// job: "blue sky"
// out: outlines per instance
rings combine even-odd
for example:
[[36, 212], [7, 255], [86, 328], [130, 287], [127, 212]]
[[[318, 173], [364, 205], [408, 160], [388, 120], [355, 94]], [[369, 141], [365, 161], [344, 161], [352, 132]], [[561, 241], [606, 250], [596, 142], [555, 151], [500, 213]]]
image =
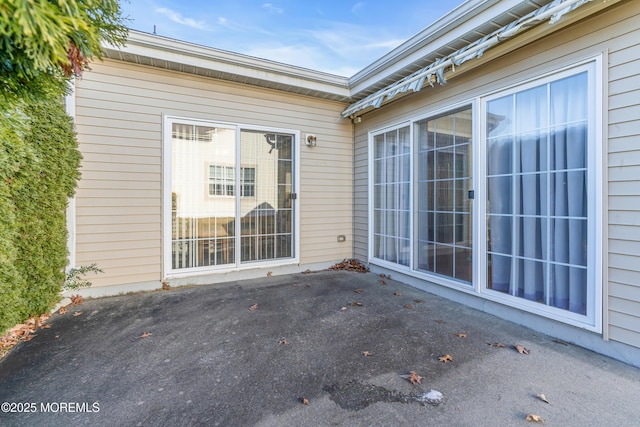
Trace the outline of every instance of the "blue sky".
[[183, 0], [126, 0], [121, 2], [124, 16], [130, 19], [128, 26], [134, 29], [152, 33], [155, 25], [157, 34], [199, 44], [344, 76], [351, 76], [461, 4], [464, 0], [368, 0], [360, 1], [316, 0], [272, 0], [268, 1], [236, 0], [227, 1]]

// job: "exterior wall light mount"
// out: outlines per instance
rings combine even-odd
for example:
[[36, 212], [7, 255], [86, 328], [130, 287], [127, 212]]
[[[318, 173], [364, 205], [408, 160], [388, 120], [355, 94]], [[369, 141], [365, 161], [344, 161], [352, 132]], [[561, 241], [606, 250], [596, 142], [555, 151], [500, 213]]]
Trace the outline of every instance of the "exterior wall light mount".
[[317, 138], [315, 134], [307, 134], [305, 140], [305, 144], [309, 147], [314, 147], [316, 146]]

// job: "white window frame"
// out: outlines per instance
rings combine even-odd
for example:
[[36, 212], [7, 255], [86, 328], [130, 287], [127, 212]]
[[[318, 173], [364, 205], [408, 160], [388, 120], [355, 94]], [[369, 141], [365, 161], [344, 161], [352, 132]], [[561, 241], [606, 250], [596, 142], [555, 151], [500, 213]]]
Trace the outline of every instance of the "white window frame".
[[[162, 277], [168, 279], [174, 279], [216, 273], [274, 267], [299, 264], [300, 260], [300, 150], [298, 146], [300, 142], [300, 131], [291, 129], [209, 120], [197, 119], [190, 117], [167, 115], [162, 115], [163, 126], [162, 149], [163, 158], [162, 169], [163, 173], [162, 184], [163, 212], [162, 261]], [[280, 258], [272, 260], [256, 261], [241, 263], [240, 259], [241, 227], [240, 221], [236, 221], [235, 237], [236, 235], [235, 263], [212, 266], [205, 266], [177, 269], [172, 269], [172, 217], [171, 213], [172, 205], [172, 126], [175, 123], [199, 126], [211, 126], [228, 129], [235, 130], [236, 144], [239, 144], [241, 131], [249, 130], [288, 134], [293, 136], [292, 146], [293, 154], [293, 191], [299, 196], [294, 201], [292, 234], [293, 256], [289, 258]], [[241, 197], [236, 196], [236, 211], [240, 212]], [[236, 163], [240, 164], [240, 150], [236, 147]], [[236, 184], [240, 178], [240, 168], [235, 168]], [[240, 194], [237, 187], [236, 194]]]
[[[414, 217], [414, 185], [413, 181], [414, 167], [413, 158], [414, 154], [413, 140], [414, 136], [413, 127], [413, 122], [408, 121], [392, 126], [368, 132], [368, 149], [370, 154], [368, 157], [368, 170], [373, 172], [369, 173], [368, 192], [369, 196], [368, 217], [368, 238], [370, 243], [368, 246], [368, 255], [369, 261], [381, 266], [409, 273], [413, 271], [413, 266], [414, 262], [413, 251]], [[375, 177], [373, 174], [375, 162], [375, 136], [389, 132], [398, 130], [405, 127], [409, 127], [409, 139], [410, 143], [409, 150], [410, 161], [409, 182], [410, 205], [409, 208], [410, 214], [409, 225], [410, 247], [409, 266], [391, 262], [374, 256], [373, 242], [375, 241], [374, 223], [375, 219]]]
[[[563, 67], [557, 67], [533, 78], [516, 83], [492, 92], [481, 94], [472, 98], [393, 124], [368, 131], [368, 168], [369, 172], [368, 187], [368, 261], [372, 264], [492, 301], [597, 333], [602, 333], [603, 305], [603, 224], [604, 167], [602, 159], [605, 154], [603, 140], [603, 55], [596, 55]], [[589, 109], [588, 154], [587, 164], [589, 204], [588, 213], [590, 245], [587, 264], [589, 276], [594, 278], [587, 295], [587, 316], [486, 289], [487, 268], [486, 261], [487, 248], [486, 203], [486, 102], [509, 93], [514, 93], [584, 71], [589, 71], [588, 97], [593, 104]], [[473, 187], [475, 194], [473, 205], [473, 261], [474, 269], [471, 286], [444, 277], [415, 270], [415, 210], [416, 196], [415, 175], [417, 159], [414, 142], [414, 126], [417, 122], [461, 108], [466, 105], [471, 106], [473, 121]], [[375, 258], [373, 249], [374, 235], [374, 136], [406, 126], [410, 127], [411, 149], [411, 245], [412, 253], [409, 267]]]
[[479, 149], [482, 156], [478, 158], [479, 175], [478, 180], [483, 182], [477, 195], [480, 216], [478, 224], [485, 224], [487, 217], [486, 206], [487, 194], [486, 181], [487, 177], [486, 162], [487, 139], [486, 134], [486, 106], [491, 100], [516, 93], [587, 71], [588, 75], [588, 95], [589, 103], [587, 158], [587, 193], [589, 197], [587, 211], [589, 249], [587, 256], [587, 277], [591, 279], [587, 292], [587, 314], [583, 315], [499, 292], [486, 288], [487, 268], [486, 258], [487, 240], [486, 225], [479, 237], [478, 248], [482, 253], [478, 266], [480, 292], [485, 298], [536, 314], [599, 333], [602, 332], [602, 215], [601, 211], [602, 201], [602, 163], [600, 159], [603, 154], [602, 133], [602, 72], [601, 57], [599, 56], [545, 74], [536, 78], [519, 83], [481, 97], [479, 101], [478, 120], [480, 127]]

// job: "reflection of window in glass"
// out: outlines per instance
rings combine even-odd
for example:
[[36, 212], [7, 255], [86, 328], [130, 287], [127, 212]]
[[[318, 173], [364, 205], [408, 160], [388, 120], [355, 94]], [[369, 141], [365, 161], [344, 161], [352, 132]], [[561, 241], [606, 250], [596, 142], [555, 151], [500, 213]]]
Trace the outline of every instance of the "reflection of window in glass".
[[[214, 196], [234, 196], [235, 172], [235, 168], [230, 166], [209, 165], [209, 195]], [[242, 167], [240, 179], [240, 193], [241, 197], [255, 197], [255, 168]]]
[[241, 171], [240, 181], [241, 197], [255, 197], [255, 168], [243, 167], [242, 166]]
[[230, 166], [209, 165], [209, 194], [213, 196], [234, 196], [234, 168]]

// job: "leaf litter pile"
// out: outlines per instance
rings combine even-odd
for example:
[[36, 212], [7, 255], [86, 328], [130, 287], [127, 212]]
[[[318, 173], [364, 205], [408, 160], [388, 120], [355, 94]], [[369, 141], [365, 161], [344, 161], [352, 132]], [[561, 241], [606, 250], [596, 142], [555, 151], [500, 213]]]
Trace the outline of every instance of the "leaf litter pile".
[[46, 324], [46, 322], [50, 316], [49, 314], [44, 314], [38, 317], [30, 317], [25, 323], [16, 325], [8, 330], [7, 330], [6, 334], [0, 337], [0, 359], [6, 355], [12, 348], [20, 342], [30, 341], [35, 335], [35, 333], [38, 328], [47, 328], [51, 325]]
[[346, 260], [346, 259], [341, 262], [329, 267], [330, 270], [344, 270], [349, 271], [360, 272], [364, 273], [369, 271], [369, 268], [356, 259], [352, 259]]

